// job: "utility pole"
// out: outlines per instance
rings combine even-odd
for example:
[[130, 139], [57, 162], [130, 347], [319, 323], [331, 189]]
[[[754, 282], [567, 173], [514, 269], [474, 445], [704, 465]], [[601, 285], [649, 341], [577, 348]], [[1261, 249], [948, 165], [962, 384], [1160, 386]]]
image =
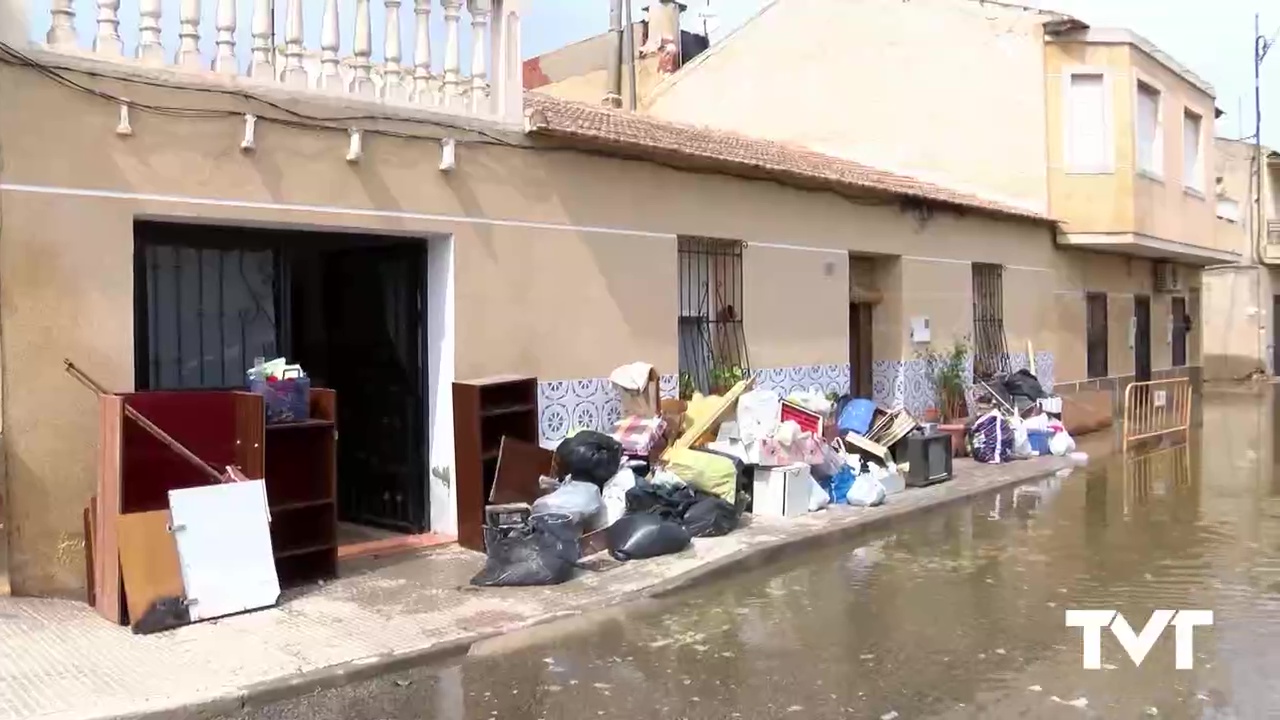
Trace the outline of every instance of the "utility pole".
[[1265, 229], [1263, 225], [1263, 200], [1262, 196], [1263, 162], [1261, 140], [1262, 117], [1260, 83], [1261, 66], [1271, 44], [1261, 33], [1260, 15], [1255, 12], [1254, 41], [1254, 79], [1255, 113], [1253, 175], [1254, 205], [1254, 222], [1252, 223], [1253, 241], [1256, 257], [1260, 260]]
[[608, 77], [608, 86], [604, 102], [606, 106], [617, 109], [622, 107], [622, 84], [621, 79], [623, 43], [623, 0], [611, 0], [610, 7], [610, 52], [607, 65]]

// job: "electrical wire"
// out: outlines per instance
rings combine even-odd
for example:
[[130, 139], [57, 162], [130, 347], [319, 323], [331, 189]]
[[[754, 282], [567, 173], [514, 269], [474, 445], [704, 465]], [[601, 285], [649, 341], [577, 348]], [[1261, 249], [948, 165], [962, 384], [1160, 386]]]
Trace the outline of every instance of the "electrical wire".
[[[718, 176], [737, 176], [806, 192], [833, 193], [854, 205], [876, 207], [900, 206], [905, 211], [913, 211], [917, 205], [931, 205], [928, 201], [902, 197], [884, 198], [855, 196], [827, 188], [804, 187], [772, 178], [691, 166], [662, 159], [653, 153], [628, 153], [626, 148], [599, 141], [595, 148], [577, 144], [560, 145], [513, 140], [478, 128], [450, 123], [442, 119], [424, 119], [373, 113], [330, 116], [313, 114], [297, 110], [262, 97], [246, 89], [211, 87], [185, 87], [157, 80], [42, 62], [0, 41], [0, 64], [31, 69], [67, 88], [145, 113], [189, 119], [216, 119], [239, 118], [253, 113], [258, 121], [295, 129], [322, 129], [346, 133], [354, 127], [353, 123], [388, 122], [400, 125], [442, 127], [455, 132], [433, 134], [364, 127], [355, 128], [367, 134], [395, 138], [440, 141], [450, 137], [460, 144], [483, 144], [543, 152], [561, 151], [600, 157], [633, 159], [690, 174]], [[287, 118], [233, 110], [171, 106], [137, 101], [87, 85], [69, 77], [67, 73], [98, 79], [166, 90], [228, 97], [264, 106], [287, 116]], [[957, 205], [952, 210], [963, 213], [968, 209]], [[471, 138], [458, 138], [457, 134], [469, 134]], [[916, 218], [924, 225], [929, 218]], [[652, 148], [657, 152], [666, 152], [659, 148]]]

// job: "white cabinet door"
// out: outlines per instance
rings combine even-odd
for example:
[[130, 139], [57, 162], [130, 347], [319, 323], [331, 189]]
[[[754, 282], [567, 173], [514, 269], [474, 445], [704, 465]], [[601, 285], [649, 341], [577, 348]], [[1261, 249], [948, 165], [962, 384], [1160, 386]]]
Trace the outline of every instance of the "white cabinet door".
[[186, 596], [189, 602], [192, 622], [274, 605], [279, 598], [280, 589], [273, 558], [265, 482], [259, 480], [169, 491], [171, 515]]

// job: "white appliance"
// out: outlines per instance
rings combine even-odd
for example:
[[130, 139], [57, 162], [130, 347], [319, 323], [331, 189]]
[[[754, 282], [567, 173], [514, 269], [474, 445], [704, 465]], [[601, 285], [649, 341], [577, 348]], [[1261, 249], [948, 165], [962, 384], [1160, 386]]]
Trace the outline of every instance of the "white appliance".
[[811, 476], [810, 467], [806, 464], [798, 463], [790, 465], [777, 467], [759, 468], [755, 471], [752, 497], [753, 515], [764, 517], [795, 517], [807, 514], [811, 487]]

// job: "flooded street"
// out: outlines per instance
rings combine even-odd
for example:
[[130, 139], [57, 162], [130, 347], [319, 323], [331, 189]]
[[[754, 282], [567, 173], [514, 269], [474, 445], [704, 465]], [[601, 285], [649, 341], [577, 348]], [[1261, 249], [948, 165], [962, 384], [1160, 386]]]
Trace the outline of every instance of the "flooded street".
[[[1276, 398], [1265, 389], [1214, 392], [1206, 396], [1203, 428], [1185, 444], [1139, 460], [1103, 459], [1085, 468], [902, 520], [887, 532], [870, 535], [858, 546], [796, 556], [794, 560], [641, 609], [617, 613], [581, 629], [486, 652], [443, 667], [408, 671], [247, 713], [249, 717], [486, 719], [491, 718], [1075, 718], [1260, 718], [1280, 716], [1280, 485], [1273, 452]], [[1063, 624], [1067, 608], [1119, 610], [1139, 632], [1154, 609], [1210, 609], [1216, 624], [1195, 630], [1194, 670], [1174, 670], [1174, 630], [1165, 632], [1138, 668], [1108, 630], [1102, 636], [1102, 670], [1081, 669], [1081, 630]]]

